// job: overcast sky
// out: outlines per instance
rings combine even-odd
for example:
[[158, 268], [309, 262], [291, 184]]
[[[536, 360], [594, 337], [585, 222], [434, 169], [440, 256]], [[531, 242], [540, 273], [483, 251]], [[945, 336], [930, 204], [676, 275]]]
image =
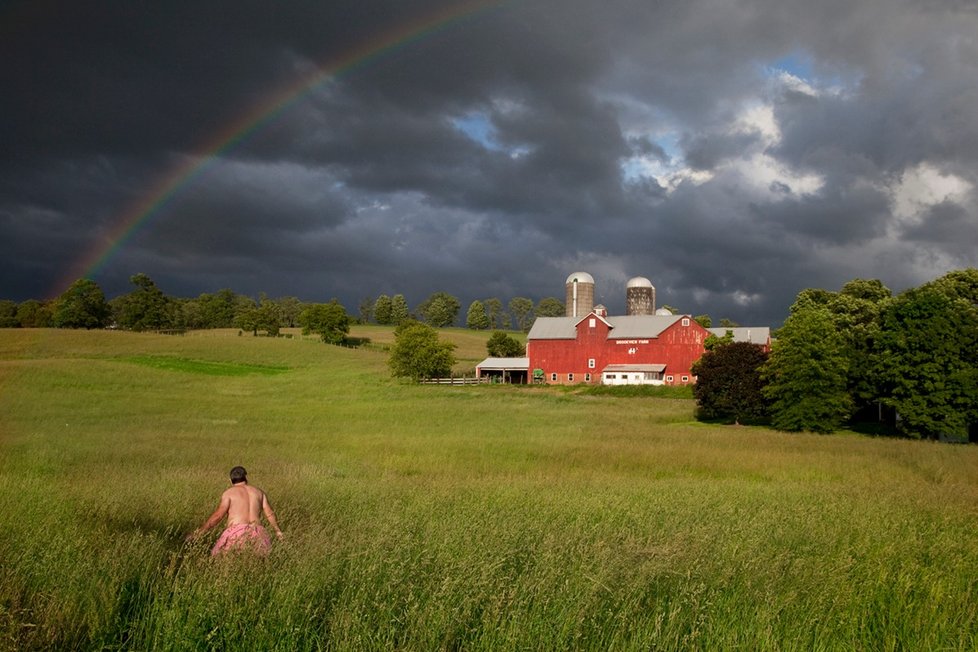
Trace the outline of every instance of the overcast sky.
[[[129, 276], [144, 271], [168, 294], [187, 297], [228, 287], [243, 294], [293, 295], [312, 302], [337, 298], [354, 314], [362, 297], [403, 292], [412, 307], [436, 290], [456, 295], [465, 309], [473, 299], [558, 296], [571, 272], [586, 271], [596, 278], [596, 299], [620, 315], [628, 278], [645, 275], [656, 286], [658, 303], [751, 325], [780, 325], [796, 293], [809, 286], [836, 290], [852, 278], [877, 278], [896, 291], [978, 263], [978, 4], [968, 0], [516, 0], [504, 3], [385, 0], [168, 2], [17, 0], [0, 6], [0, 297], [19, 301], [56, 295], [76, 276], [91, 272], [109, 297], [129, 291]], [[323, 72], [324, 80], [256, 125], [254, 120]], [[132, 234], [113, 250], [122, 226], [139, 221]], [[196, 171], [175, 187], [166, 186], [187, 171]], [[166, 203], [139, 216], [170, 190]]]

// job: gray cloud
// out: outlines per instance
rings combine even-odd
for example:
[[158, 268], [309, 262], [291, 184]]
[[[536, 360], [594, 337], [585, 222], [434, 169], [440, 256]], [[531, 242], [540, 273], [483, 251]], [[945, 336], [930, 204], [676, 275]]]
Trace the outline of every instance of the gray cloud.
[[[17, 300], [47, 295], [87, 255], [101, 247], [138, 202], [151, 199], [162, 182], [223, 144], [215, 159], [178, 189], [96, 274], [109, 296], [126, 290], [129, 275], [145, 271], [171, 294], [194, 295], [228, 286], [242, 293], [341, 299], [351, 311], [362, 296], [402, 292], [414, 303], [441, 289], [462, 299], [560, 296], [567, 273], [590, 271], [608, 308], [622, 309], [625, 280], [635, 274], [652, 278], [662, 303], [747, 323], [778, 325], [797, 291], [806, 287], [836, 288], [852, 277], [879, 278], [896, 289], [925, 281], [952, 268], [978, 264], [973, 248], [978, 172], [978, 14], [969, 3], [931, 1], [893, 6], [891, 2], [645, 1], [523, 0], [499, 4], [443, 24], [454, 8], [449, 2], [391, 2], [309, 2], [147, 6], [109, 1], [94, 11], [73, 3], [13, 3], [0, 30], [0, 77], [5, 93], [0, 115], [0, 295]], [[353, 52], [372, 52], [231, 143], [218, 137], [316, 71], [352, 62]]]

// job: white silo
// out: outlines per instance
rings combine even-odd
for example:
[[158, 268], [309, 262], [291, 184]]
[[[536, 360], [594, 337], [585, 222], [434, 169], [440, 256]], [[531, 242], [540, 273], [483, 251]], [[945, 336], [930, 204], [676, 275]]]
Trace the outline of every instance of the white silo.
[[590, 313], [594, 306], [594, 279], [590, 274], [583, 272], [575, 272], [568, 277], [565, 284], [566, 290], [565, 315], [569, 317], [583, 317]]

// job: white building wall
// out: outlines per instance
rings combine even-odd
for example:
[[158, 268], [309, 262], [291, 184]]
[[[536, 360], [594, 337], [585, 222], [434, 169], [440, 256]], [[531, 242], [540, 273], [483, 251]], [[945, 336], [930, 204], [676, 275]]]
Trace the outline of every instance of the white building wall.
[[[616, 372], [612, 373], [602, 373], [602, 383], [606, 385], [664, 385], [661, 375], [644, 372]], [[661, 376], [656, 379], [655, 376]]]

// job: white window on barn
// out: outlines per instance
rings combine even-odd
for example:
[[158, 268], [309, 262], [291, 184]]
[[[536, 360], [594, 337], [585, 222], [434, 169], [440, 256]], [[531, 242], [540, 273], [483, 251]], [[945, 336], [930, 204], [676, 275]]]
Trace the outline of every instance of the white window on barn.
[[595, 368], [595, 359], [592, 358], [588, 360], [588, 368], [593, 369]]
[[586, 373], [585, 376], [585, 382], [591, 382], [591, 375], [590, 373]]
[[665, 379], [668, 382], [673, 382], [674, 378], [672, 375], [667, 375]]
[[682, 326], [684, 327], [688, 327], [690, 324], [690, 319], [688, 318], [683, 318], [682, 321]]
[[574, 374], [569, 372], [567, 376], [568, 382], [573, 382], [574, 378]]
[[558, 374], [556, 373], [552, 373], [551, 376], [551, 380], [554, 382], [556, 382], [558, 378]]
[[594, 318], [590, 318], [589, 321], [589, 327], [591, 328], [595, 328], [596, 326], [596, 319]]
[[684, 375], [681, 379], [683, 383], [688, 383], [689, 381], [689, 376]]

